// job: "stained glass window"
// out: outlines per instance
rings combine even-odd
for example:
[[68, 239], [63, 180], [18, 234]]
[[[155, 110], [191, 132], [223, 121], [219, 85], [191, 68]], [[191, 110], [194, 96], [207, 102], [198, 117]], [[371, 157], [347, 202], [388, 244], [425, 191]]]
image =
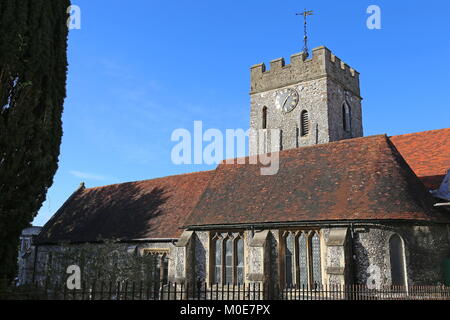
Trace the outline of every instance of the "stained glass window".
[[214, 278], [214, 282], [217, 283], [221, 283], [222, 279], [222, 243], [221, 239], [217, 239], [216, 241], [215, 239], [215, 261]]
[[294, 281], [293, 277], [294, 273], [294, 236], [291, 232], [286, 236], [285, 241], [285, 277], [286, 287], [292, 287]]
[[312, 266], [313, 270], [312, 271], [313, 281], [312, 285], [318, 285], [322, 283], [321, 274], [321, 261], [320, 238], [317, 232], [315, 232], [311, 240], [312, 258]]
[[298, 240], [299, 254], [299, 284], [301, 288], [305, 287], [305, 289], [308, 284], [308, 259], [307, 236], [303, 233], [299, 236]]

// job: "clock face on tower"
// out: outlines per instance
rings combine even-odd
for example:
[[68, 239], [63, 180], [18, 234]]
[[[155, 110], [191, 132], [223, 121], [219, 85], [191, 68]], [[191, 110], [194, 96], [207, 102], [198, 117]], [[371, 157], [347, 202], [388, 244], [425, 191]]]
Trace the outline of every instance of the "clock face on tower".
[[282, 111], [286, 113], [290, 112], [295, 109], [297, 105], [299, 100], [299, 96], [297, 91], [295, 89], [289, 88], [285, 88], [287, 89], [282, 89], [277, 92], [276, 94], [275, 105], [277, 109]]

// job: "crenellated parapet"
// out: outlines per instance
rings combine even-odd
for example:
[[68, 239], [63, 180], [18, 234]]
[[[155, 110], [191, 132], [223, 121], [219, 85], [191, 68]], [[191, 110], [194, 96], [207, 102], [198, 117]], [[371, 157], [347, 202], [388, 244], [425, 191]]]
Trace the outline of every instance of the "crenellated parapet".
[[312, 58], [308, 59], [305, 53], [302, 52], [292, 55], [290, 59], [290, 64], [285, 64], [284, 58], [275, 59], [270, 62], [270, 69], [266, 69], [266, 65], [263, 63], [255, 65], [251, 67], [251, 94], [279, 88], [305, 81], [312, 80], [324, 77], [328, 77], [340, 83], [346, 88], [358, 96], [360, 95], [359, 77], [359, 73], [335, 56], [328, 48], [321, 46], [312, 50]]

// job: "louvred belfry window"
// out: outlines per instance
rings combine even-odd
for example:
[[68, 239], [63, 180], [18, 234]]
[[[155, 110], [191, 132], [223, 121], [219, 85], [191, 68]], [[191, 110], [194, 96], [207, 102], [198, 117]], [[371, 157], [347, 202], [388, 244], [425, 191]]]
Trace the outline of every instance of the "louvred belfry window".
[[308, 112], [307, 110], [303, 110], [301, 113], [301, 118], [300, 120], [301, 124], [300, 128], [301, 134], [301, 136], [306, 136], [309, 132], [309, 117]]

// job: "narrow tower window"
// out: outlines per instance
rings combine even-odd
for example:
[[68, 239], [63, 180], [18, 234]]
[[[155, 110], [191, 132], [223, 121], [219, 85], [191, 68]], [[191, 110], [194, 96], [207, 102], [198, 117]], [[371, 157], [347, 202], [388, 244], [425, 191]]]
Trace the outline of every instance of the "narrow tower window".
[[351, 123], [350, 122], [350, 108], [347, 103], [344, 102], [342, 108], [343, 130], [344, 129], [345, 132], [349, 132], [350, 130]]
[[263, 107], [262, 114], [262, 129], [267, 129], [267, 107]]
[[283, 130], [280, 129], [280, 137], [279, 144], [280, 142], [279, 150], [282, 151], [283, 149]]
[[301, 113], [301, 126], [300, 130], [301, 132], [301, 136], [306, 136], [309, 132], [309, 117], [308, 112], [307, 110], [303, 110]]

